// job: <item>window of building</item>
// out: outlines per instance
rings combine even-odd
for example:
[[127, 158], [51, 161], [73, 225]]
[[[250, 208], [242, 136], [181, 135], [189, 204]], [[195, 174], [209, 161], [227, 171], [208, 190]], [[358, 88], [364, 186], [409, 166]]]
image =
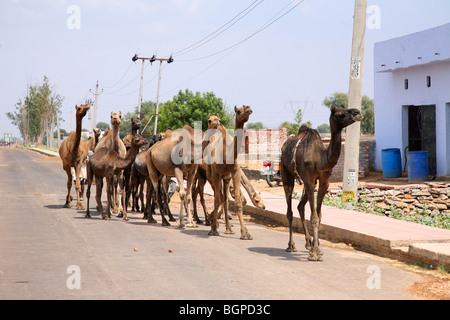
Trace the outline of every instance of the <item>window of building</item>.
[[428, 88], [431, 87], [431, 76], [427, 76], [427, 86]]
[[408, 90], [409, 82], [408, 84], [408, 79], [405, 79], [404, 82], [404, 89], [407, 90]]

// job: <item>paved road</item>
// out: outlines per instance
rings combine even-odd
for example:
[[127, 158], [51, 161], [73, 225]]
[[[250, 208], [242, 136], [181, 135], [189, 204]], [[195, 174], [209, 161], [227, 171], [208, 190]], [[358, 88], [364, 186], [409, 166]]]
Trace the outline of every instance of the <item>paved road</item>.
[[386, 261], [370, 255], [346, 249], [323, 245], [324, 262], [307, 262], [308, 253], [303, 247], [304, 241], [302, 235], [296, 235], [297, 253], [285, 253], [288, 237], [286, 232], [272, 229], [262, 225], [248, 222], [248, 229], [255, 240], [245, 241], [239, 239], [239, 227], [235, 219], [236, 235], [223, 235], [223, 226], [219, 229], [222, 233], [220, 237], [207, 236], [209, 228], [204, 226], [193, 229], [180, 229], [147, 223], [141, 219], [141, 214], [130, 213], [130, 221], [126, 222], [116, 217], [109, 221], [103, 221], [95, 211], [95, 201], [91, 202], [94, 213], [91, 219], [84, 219], [84, 211], [63, 208], [66, 189], [66, 176], [59, 159], [49, 160], [39, 154], [26, 150], [0, 148], [0, 197], [2, 205], [0, 212], [0, 299], [199, 299], [203, 300], [228, 299], [416, 299], [405, 292], [405, 288], [422, 278], [417, 275], [390, 265]]

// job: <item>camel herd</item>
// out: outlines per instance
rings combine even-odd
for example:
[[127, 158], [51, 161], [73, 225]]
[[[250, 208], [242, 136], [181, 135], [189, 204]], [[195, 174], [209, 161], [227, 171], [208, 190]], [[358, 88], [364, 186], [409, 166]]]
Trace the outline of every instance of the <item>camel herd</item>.
[[[86, 218], [91, 217], [89, 204], [91, 184], [95, 181], [97, 209], [105, 220], [111, 219], [111, 211], [115, 210], [124, 220], [128, 220], [127, 209], [130, 205], [137, 211], [141, 208], [148, 223], [157, 223], [153, 216], [156, 204], [160, 210], [163, 225], [170, 225], [166, 214], [171, 222], [175, 220], [169, 208], [168, 190], [170, 178], [176, 178], [180, 201], [180, 210], [177, 223], [179, 227], [194, 227], [203, 222], [198, 217], [196, 202], [199, 194], [205, 217], [205, 223], [211, 227], [208, 235], [218, 236], [219, 218], [223, 214], [227, 233], [234, 233], [229, 220], [228, 201], [230, 193], [234, 198], [236, 209], [240, 224], [241, 239], [252, 240], [243, 219], [243, 208], [245, 200], [241, 193], [241, 184], [248, 193], [253, 204], [258, 208], [265, 209], [261, 194], [256, 192], [239, 165], [237, 160], [243, 140], [243, 128], [253, 111], [250, 106], [235, 107], [235, 135], [231, 136], [222, 124], [218, 115], [208, 115], [208, 130], [204, 132], [187, 124], [180, 130], [167, 129], [162, 136], [154, 136], [150, 142], [138, 133], [141, 125], [139, 119], [131, 119], [132, 132], [127, 134], [122, 140], [119, 136], [119, 127], [122, 121], [121, 112], [111, 112], [111, 129], [99, 140], [100, 132], [96, 131], [87, 142], [81, 141], [82, 120], [89, 109], [88, 105], [76, 106], [76, 131], [71, 133], [61, 144], [59, 151], [67, 177], [67, 194], [64, 207], [71, 207], [72, 196], [70, 195], [73, 179], [77, 195], [77, 209], [85, 210], [82, 204], [83, 191], [80, 175], [83, 164], [86, 168], [87, 183], [86, 200]], [[319, 248], [319, 230], [322, 200], [327, 191], [329, 176], [339, 157], [341, 146], [341, 131], [347, 126], [363, 118], [357, 109], [348, 110], [338, 107], [332, 107], [330, 117], [331, 141], [328, 147], [324, 146], [317, 131], [305, 126], [301, 127], [297, 135], [290, 137], [283, 146], [281, 152], [281, 167], [283, 186], [288, 207], [287, 212], [290, 233], [287, 251], [291, 252], [296, 250], [292, 237], [292, 212], [291, 205], [294, 181], [299, 178], [304, 182], [303, 194], [298, 208], [305, 232], [306, 248], [310, 250], [309, 260], [318, 261], [322, 260], [322, 254]], [[208, 181], [214, 193], [214, 210], [208, 215], [203, 196], [203, 189]], [[311, 208], [311, 222], [313, 229], [313, 241], [305, 224], [304, 207], [309, 200]], [[104, 178], [106, 182], [107, 204], [104, 209], [101, 198]], [[317, 207], [314, 202], [314, 188], [317, 181], [319, 182]], [[146, 201], [144, 202], [144, 184], [146, 184]], [[187, 213], [187, 225], [184, 221], [184, 213]]]

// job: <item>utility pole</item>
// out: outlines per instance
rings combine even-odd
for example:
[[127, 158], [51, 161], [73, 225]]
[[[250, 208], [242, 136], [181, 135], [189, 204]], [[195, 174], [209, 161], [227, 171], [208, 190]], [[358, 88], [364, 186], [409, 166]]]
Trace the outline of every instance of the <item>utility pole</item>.
[[[97, 82], [95, 92], [94, 112], [93, 120], [92, 125], [93, 128], [96, 128], [97, 113], [98, 101], [98, 96], [103, 92], [103, 88], [100, 93], [98, 92], [99, 88], [98, 81]], [[92, 93], [91, 89], [88, 90]], [[90, 133], [91, 135], [91, 132]]]
[[[348, 99], [348, 109], [355, 108], [361, 111], [362, 93], [364, 56], [367, 0], [355, 0], [353, 33], [351, 59], [350, 76]], [[357, 200], [358, 177], [359, 167], [360, 122], [358, 121], [346, 128], [346, 136], [343, 181], [343, 193], [342, 202], [344, 206], [350, 209], [352, 207], [351, 202]]]
[[172, 63], [173, 61], [173, 59], [171, 55], [170, 58], [166, 59], [156, 59], [160, 61], [159, 73], [158, 78], [157, 98], [156, 107], [155, 120], [154, 135], [158, 134], [157, 133], [158, 116], [159, 112], [159, 105], [160, 87], [161, 81], [162, 63], [163, 61], [167, 61], [167, 63]]
[[135, 62], [139, 59], [142, 60], [141, 74], [140, 83], [140, 87], [138, 105], [138, 119], [142, 118], [141, 117], [140, 113], [141, 113], [142, 98], [143, 86], [144, 70], [145, 60], [149, 60], [151, 64], [156, 60], [156, 58], [154, 54], [151, 58], [139, 57], [138, 57], [136, 53], [132, 58], [132, 61]]
[[140, 117], [142, 101], [143, 81], [144, 65], [145, 60], [149, 60], [151, 64], [155, 61], [160, 61], [160, 65], [159, 72], [157, 98], [155, 120], [155, 128], [154, 133], [156, 136], [157, 130], [158, 111], [159, 109], [159, 101], [160, 83], [161, 79], [162, 63], [163, 61], [167, 61], [167, 63], [171, 63], [174, 61], [171, 55], [169, 58], [156, 58], [154, 54], [151, 58], [138, 57], [136, 53], [132, 58], [132, 61], [136, 61], [139, 59], [143, 60], [142, 61], [141, 75], [140, 84], [140, 89], [138, 105], [138, 117], [140, 120]]

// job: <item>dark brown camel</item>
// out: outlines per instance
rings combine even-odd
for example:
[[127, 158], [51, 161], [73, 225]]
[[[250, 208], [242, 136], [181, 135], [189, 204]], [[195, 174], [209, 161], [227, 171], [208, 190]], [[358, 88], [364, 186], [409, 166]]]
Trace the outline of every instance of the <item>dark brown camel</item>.
[[[292, 226], [293, 214], [291, 206], [294, 184], [296, 179], [301, 178], [304, 184], [303, 194], [300, 202], [298, 208], [305, 234], [306, 243], [305, 247], [310, 250], [308, 261], [322, 261], [322, 253], [319, 247], [319, 229], [321, 218], [321, 208], [323, 199], [328, 189], [330, 175], [339, 158], [341, 149], [341, 133], [343, 129], [356, 121], [362, 121], [362, 116], [359, 110], [355, 109], [348, 109], [332, 106], [330, 118], [331, 137], [331, 141], [328, 147], [325, 147], [317, 131], [304, 125], [300, 128], [297, 135], [288, 139], [282, 147], [281, 162], [281, 169], [282, 179], [287, 205], [287, 216], [289, 223], [289, 239], [287, 251], [292, 252], [296, 251], [295, 243], [292, 239]], [[305, 215], [304, 211], [305, 205], [308, 200], [310, 204], [311, 214], [311, 224], [313, 228], [313, 240], [312, 242], [308, 229], [305, 224]], [[315, 206], [314, 199], [314, 187], [317, 180], [319, 181], [317, 200], [317, 206]]]
[[[98, 189], [99, 185], [97, 181], [102, 179], [104, 177], [106, 181], [107, 197], [107, 202], [106, 213], [102, 211], [102, 219], [111, 219], [111, 211], [113, 191], [113, 184], [114, 176], [120, 173], [125, 168], [131, 165], [134, 161], [140, 147], [148, 143], [148, 140], [139, 135], [136, 135], [132, 138], [131, 147], [127, 152], [125, 158], [121, 158], [118, 152], [112, 149], [106, 147], [98, 150], [91, 156], [87, 165], [87, 175], [88, 185], [86, 193], [87, 201], [86, 218], [90, 217], [89, 203], [90, 197], [90, 189], [94, 175], [96, 179], [97, 193], [96, 196], [97, 203], [102, 202], [99, 198], [101, 194]], [[123, 220], [128, 220], [126, 209], [123, 214]]]
[[59, 154], [63, 164], [63, 168], [67, 174], [67, 193], [66, 200], [64, 207], [70, 208], [71, 206], [72, 197], [70, 193], [72, 185], [72, 180], [71, 167], [75, 167], [75, 175], [77, 198], [77, 202], [76, 209], [84, 209], [81, 200], [82, 195], [80, 181], [80, 174], [83, 162], [86, 160], [88, 153], [88, 146], [85, 142], [81, 140], [82, 124], [82, 120], [89, 109], [89, 105], [81, 105], [79, 106], [75, 106], [76, 112], [76, 131], [71, 133], [62, 143], [59, 149]]

